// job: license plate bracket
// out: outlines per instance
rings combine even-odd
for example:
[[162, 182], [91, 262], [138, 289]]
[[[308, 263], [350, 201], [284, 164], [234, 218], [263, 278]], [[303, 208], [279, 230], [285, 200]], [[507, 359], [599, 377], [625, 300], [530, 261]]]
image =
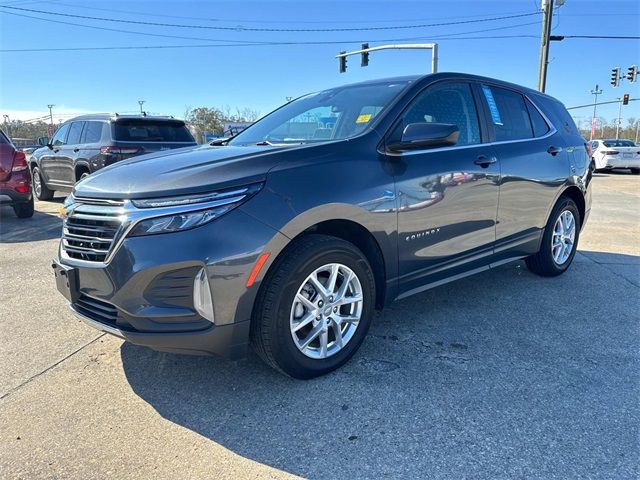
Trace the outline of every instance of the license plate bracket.
[[63, 265], [54, 260], [52, 264], [56, 281], [56, 286], [58, 290], [69, 302], [74, 303], [76, 302], [79, 296], [78, 287], [78, 274], [77, 269], [69, 266]]

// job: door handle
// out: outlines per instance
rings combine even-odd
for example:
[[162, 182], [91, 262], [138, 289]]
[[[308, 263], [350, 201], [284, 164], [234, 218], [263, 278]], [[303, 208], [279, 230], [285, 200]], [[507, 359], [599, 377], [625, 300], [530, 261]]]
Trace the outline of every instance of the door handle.
[[553, 156], [555, 156], [562, 151], [562, 148], [560, 147], [551, 146], [547, 149], [547, 153], [548, 153]]
[[497, 162], [497, 158], [494, 156], [488, 157], [480, 154], [474, 162], [474, 164], [481, 166], [482, 168], [486, 168], [490, 165]]
[[73, 149], [73, 153], [74, 152], [76, 153], [80, 151], [80, 148], [76, 147]]

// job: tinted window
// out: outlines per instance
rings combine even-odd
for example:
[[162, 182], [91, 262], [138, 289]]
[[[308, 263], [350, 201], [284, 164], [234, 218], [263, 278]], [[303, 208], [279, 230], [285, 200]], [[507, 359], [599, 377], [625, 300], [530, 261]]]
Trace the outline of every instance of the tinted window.
[[64, 124], [58, 129], [53, 138], [51, 142], [52, 146], [60, 146], [65, 144], [66, 142], [66, 136], [70, 126], [70, 124]]
[[457, 145], [469, 145], [481, 143], [481, 138], [478, 117], [470, 86], [465, 83], [445, 83], [429, 87], [417, 97], [404, 113], [401, 124], [393, 136], [400, 137], [402, 132], [407, 125], [413, 123], [441, 123], [457, 125], [460, 133]]
[[193, 137], [183, 122], [173, 121], [164, 121], [160, 122], [145, 120], [123, 120], [114, 124], [114, 138], [119, 141], [148, 142], [195, 142]]
[[101, 141], [103, 125], [106, 123], [101, 122], [91, 121], [85, 123], [85, 127], [81, 139], [81, 143], [96, 143]]
[[533, 130], [531, 122], [524, 98], [521, 94], [513, 91], [497, 87], [483, 85], [482, 88], [489, 110], [495, 133], [495, 141], [503, 141], [525, 139], [533, 137]]
[[540, 137], [546, 135], [550, 130], [548, 125], [536, 107], [527, 99], [525, 99], [533, 129], [534, 137]]
[[84, 122], [73, 122], [70, 127], [69, 132], [66, 143], [70, 145], [75, 145], [80, 143], [80, 139]]
[[606, 140], [603, 142], [606, 147], [634, 147], [635, 143], [629, 140]]

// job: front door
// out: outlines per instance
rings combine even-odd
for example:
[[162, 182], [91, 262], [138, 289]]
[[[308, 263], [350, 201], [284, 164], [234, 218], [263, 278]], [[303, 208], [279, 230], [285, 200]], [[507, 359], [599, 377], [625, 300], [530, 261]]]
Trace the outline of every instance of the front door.
[[488, 138], [482, 128], [475, 95], [467, 82], [443, 81], [426, 88], [406, 109], [390, 137], [391, 141], [402, 134], [404, 127], [410, 123], [433, 122], [457, 125], [460, 133], [456, 146], [406, 151], [389, 160], [396, 163], [395, 178], [398, 213], [398, 250], [401, 294], [415, 291], [446, 277], [485, 266], [489, 263], [494, 242], [499, 185], [500, 169], [492, 147], [483, 141]]
[[70, 124], [64, 124], [56, 132], [51, 141], [51, 148], [44, 153], [40, 159], [40, 169], [47, 183], [56, 186], [61, 184], [62, 182], [63, 175], [59, 160], [61, 149], [65, 146]]

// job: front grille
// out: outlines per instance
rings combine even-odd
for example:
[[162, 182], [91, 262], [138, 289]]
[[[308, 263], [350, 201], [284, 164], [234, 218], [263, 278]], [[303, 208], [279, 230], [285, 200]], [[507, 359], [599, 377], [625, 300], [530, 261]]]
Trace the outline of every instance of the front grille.
[[123, 202], [110, 200], [75, 198], [70, 214], [63, 222], [62, 248], [70, 258], [87, 261], [98, 262], [104, 262], [112, 246], [122, 224]]
[[80, 295], [79, 299], [74, 304], [74, 306], [78, 312], [96, 321], [113, 326], [117, 326], [118, 315], [118, 311], [114, 306], [110, 304], [85, 295]]

